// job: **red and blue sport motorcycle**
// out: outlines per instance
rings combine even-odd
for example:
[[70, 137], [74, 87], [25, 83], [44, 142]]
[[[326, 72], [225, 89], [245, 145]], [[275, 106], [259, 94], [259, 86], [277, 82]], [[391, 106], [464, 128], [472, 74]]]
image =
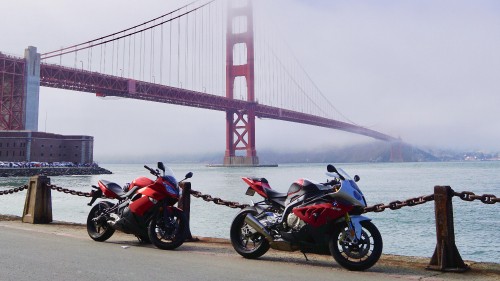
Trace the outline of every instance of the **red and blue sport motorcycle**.
[[360, 177], [356, 175], [353, 180], [342, 169], [337, 169], [332, 165], [327, 165], [327, 175], [334, 178], [325, 183], [319, 183], [306, 179], [300, 179], [291, 185], [287, 193], [280, 193], [273, 190], [265, 178], [242, 178], [249, 185], [246, 194], [252, 196], [256, 193], [263, 197], [262, 201], [255, 203], [238, 213], [231, 224], [230, 237], [233, 247], [241, 256], [251, 259], [257, 258], [265, 254], [270, 248], [286, 251], [300, 251], [306, 253], [331, 254], [336, 261], [345, 268], [356, 271], [368, 269], [378, 261], [382, 253], [383, 243], [380, 233], [370, 219], [362, 215], [366, 206], [366, 202], [363, 194], [356, 183]]

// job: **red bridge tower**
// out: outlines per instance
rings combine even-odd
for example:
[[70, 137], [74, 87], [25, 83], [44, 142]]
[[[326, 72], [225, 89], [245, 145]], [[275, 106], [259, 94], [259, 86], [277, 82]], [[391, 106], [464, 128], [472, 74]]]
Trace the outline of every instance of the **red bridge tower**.
[[[226, 49], [226, 97], [230, 99], [234, 98], [234, 91], [235, 79], [238, 77], [244, 77], [246, 82], [247, 90], [247, 102], [254, 102], [254, 51], [253, 28], [253, 14], [251, 1], [247, 0], [245, 6], [234, 7], [234, 1], [229, 1], [228, 8], [227, 36]], [[224, 166], [257, 166], [259, 163], [255, 147], [255, 109], [252, 107], [235, 111], [226, 111], [226, 148], [224, 160]], [[235, 46], [239, 44], [244, 44], [246, 48], [246, 63], [234, 65], [234, 54]], [[234, 29], [236, 20], [243, 24], [247, 28], [242, 32], [236, 33]], [[246, 156], [236, 155], [238, 150], [246, 151]]]

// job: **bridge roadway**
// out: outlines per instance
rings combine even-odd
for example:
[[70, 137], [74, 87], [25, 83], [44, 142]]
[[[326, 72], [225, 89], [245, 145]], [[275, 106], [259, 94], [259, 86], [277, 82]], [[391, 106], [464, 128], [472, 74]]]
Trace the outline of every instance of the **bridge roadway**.
[[150, 245], [140, 245], [133, 236], [117, 233], [107, 241], [103, 243], [94, 242], [88, 237], [84, 226], [64, 223], [54, 223], [45, 225], [22, 224], [19, 219], [7, 220], [0, 220], [0, 281], [65, 280], [216, 280], [287, 280], [369, 280], [373, 281], [410, 280], [500, 280], [500, 264], [472, 263], [472, 271], [463, 274], [453, 273], [445, 273], [423, 270], [430, 259], [388, 256], [384, 255], [377, 265], [365, 272], [349, 272], [333, 262], [330, 256], [308, 255], [309, 262], [299, 253], [286, 253], [272, 250], [258, 260], [247, 260], [238, 256], [226, 240], [202, 239], [202, 242], [186, 243], [174, 251], [165, 251], [157, 249]]
[[87, 92], [105, 96], [113, 96], [159, 102], [222, 111], [236, 111], [253, 109], [257, 117], [274, 119], [317, 126], [345, 131], [366, 136], [385, 141], [398, 141], [396, 138], [364, 127], [336, 120], [299, 112], [236, 99], [231, 99], [226, 97], [157, 84], [98, 73], [75, 68], [70, 68], [57, 65], [42, 63], [40, 67], [40, 86]]

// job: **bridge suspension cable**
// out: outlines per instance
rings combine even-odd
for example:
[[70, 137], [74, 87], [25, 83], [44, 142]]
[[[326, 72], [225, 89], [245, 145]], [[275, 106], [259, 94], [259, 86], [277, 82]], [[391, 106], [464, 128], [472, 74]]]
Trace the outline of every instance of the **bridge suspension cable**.
[[[271, 107], [277, 110], [281, 119], [281, 110], [288, 110], [307, 115], [305, 119], [313, 116], [338, 121], [364, 129], [342, 114], [319, 88], [293, 53], [290, 47], [273, 28], [273, 24], [264, 21], [267, 16], [260, 14], [265, 9], [259, 9], [258, 5], [253, 5], [259, 20], [252, 26], [254, 37], [254, 54], [247, 54], [247, 47], [241, 43], [235, 44], [232, 50], [227, 50], [226, 35], [229, 23], [237, 38], [239, 33], [244, 34], [249, 27], [246, 20], [236, 16], [231, 23], [227, 21], [228, 7], [223, 0], [197, 0], [155, 18], [111, 34], [68, 47], [42, 54], [43, 63], [57, 65], [62, 69], [77, 69], [88, 74], [107, 76], [115, 83], [129, 83], [125, 90], [133, 92], [136, 82], [179, 88], [225, 98], [226, 90], [226, 52], [233, 52], [234, 66], [245, 66], [251, 58], [255, 67], [255, 104]], [[245, 78], [240, 76], [234, 78], [234, 100], [247, 101], [247, 87]], [[70, 85], [71, 89], [84, 89], [82, 85]], [[100, 96], [118, 95], [111, 91]], [[276, 115], [260, 115], [272, 118]]]
[[[168, 13], [145, 22], [123, 30], [105, 36], [81, 43], [67, 47], [52, 51], [41, 54], [41, 58], [42, 60], [70, 53], [78, 52], [78, 51], [90, 48], [111, 42], [143, 32], [172, 21], [176, 19], [180, 18], [206, 6], [217, 0], [212, 0], [194, 8], [184, 13], [160, 22], [156, 24], [155, 21], [163, 18], [167, 16], [171, 15], [196, 3], [201, 2], [198, 0], [185, 5], [172, 11]], [[147, 24], [153, 23], [153, 25], [137, 30], [136, 29], [142, 26], [149, 25]], [[114, 36], [121, 34], [125, 34], [118, 37]], [[135, 30], [130, 33], [125, 33], [132, 30]], [[104, 39], [112, 37], [109, 39], [104, 41]]]

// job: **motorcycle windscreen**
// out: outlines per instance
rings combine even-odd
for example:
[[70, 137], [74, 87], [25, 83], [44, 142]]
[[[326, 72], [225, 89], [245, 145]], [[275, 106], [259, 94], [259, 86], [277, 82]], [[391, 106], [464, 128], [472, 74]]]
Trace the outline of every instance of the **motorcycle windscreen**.
[[298, 217], [308, 224], [314, 227], [318, 227], [323, 225], [330, 221], [334, 220], [344, 215], [352, 209], [352, 205], [344, 205], [340, 203], [335, 203], [335, 206], [331, 203], [322, 203], [324, 204], [311, 205], [293, 209], [293, 213]]

